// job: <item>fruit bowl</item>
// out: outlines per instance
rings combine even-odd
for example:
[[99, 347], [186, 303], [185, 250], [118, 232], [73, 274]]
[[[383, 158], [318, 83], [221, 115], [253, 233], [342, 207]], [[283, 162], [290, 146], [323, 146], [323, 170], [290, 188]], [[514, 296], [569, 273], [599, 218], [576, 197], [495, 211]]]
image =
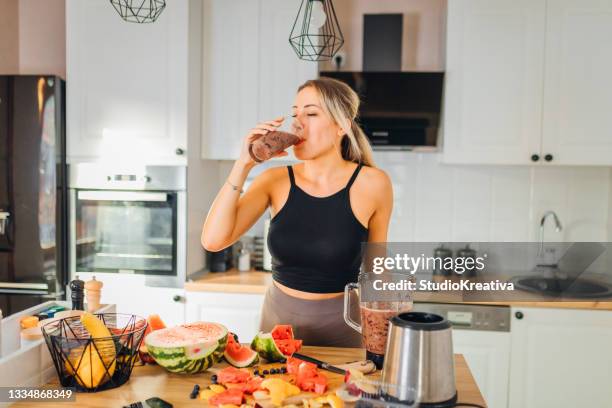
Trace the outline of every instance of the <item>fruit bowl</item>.
[[129, 379], [133, 367], [138, 357], [139, 346], [143, 339], [147, 324], [146, 318], [128, 314], [107, 313], [105, 314], [89, 315], [90, 319], [87, 326], [91, 329], [90, 325], [101, 328], [98, 332], [110, 333], [110, 336], [99, 336], [94, 333], [90, 333], [79, 316], [69, 317], [50, 322], [42, 327], [42, 332], [54, 363], [62, 387], [73, 387], [80, 392], [94, 392], [118, 387], [123, 384]]

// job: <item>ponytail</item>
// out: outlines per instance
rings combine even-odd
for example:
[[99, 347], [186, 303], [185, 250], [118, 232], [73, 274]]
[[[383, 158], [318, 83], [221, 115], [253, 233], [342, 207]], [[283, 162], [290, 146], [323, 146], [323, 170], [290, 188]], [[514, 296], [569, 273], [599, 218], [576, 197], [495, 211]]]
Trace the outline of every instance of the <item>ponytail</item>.
[[341, 150], [343, 159], [357, 163], [361, 163], [367, 166], [375, 167], [373, 159], [372, 149], [369, 140], [360, 126], [355, 121], [351, 121], [351, 126], [349, 131], [343, 136], [342, 141]]

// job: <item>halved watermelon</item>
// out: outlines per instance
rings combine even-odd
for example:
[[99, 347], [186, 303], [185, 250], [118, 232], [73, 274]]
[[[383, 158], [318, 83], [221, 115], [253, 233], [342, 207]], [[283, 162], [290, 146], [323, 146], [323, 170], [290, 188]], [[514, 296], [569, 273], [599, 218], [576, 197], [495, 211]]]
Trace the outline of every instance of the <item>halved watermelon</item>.
[[235, 367], [247, 367], [256, 364], [259, 360], [258, 353], [247, 346], [242, 345], [236, 341], [234, 335], [229, 335], [227, 343], [224, 353], [224, 357], [228, 363]]
[[197, 373], [207, 369], [219, 361], [223, 355], [227, 341], [228, 331], [223, 325], [217, 323], [203, 322], [197, 322], [159, 330], [151, 332], [145, 339], [148, 352], [155, 360], [161, 366], [172, 372], [179, 373]]
[[[158, 314], [153, 314], [148, 317], [147, 322], [147, 327], [145, 330], [144, 337], [146, 338], [147, 335], [153, 331], [160, 330], [166, 328], [165, 324]], [[155, 361], [149, 354], [146, 346], [144, 341], [142, 341], [139, 350], [139, 356], [141, 360], [145, 363], [153, 364]]]
[[291, 325], [276, 325], [270, 333], [265, 333], [261, 332], [256, 335], [251, 344], [251, 348], [258, 352], [259, 356], [270, 362], [280, 361], [290, 356], [301, 349], [302, 344], [302, 340], [297, 340], [293, 338], [293, 331]]

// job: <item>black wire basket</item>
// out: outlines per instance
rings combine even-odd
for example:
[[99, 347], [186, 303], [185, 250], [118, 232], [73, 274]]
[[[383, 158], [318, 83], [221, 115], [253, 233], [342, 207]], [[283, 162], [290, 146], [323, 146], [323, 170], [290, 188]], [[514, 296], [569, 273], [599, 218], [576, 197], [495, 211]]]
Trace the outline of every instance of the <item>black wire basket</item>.
[[42, 332], [54, 363], [62, 387], [73, 387], [80, 392], [95, 392], [118, 387], [128, 381], [134, 365], [138, 358], [138, 350], [144, 336], [147, 325], [146, 319], [138, 316], [127, 314], [106, 313], [94, 315], [104, 323], [111, 333], [111, 337], [100, 337], [92, 338], [90, 334], [82, 324], [79, 316], [69, 317], [51, 322], [42, 327]]

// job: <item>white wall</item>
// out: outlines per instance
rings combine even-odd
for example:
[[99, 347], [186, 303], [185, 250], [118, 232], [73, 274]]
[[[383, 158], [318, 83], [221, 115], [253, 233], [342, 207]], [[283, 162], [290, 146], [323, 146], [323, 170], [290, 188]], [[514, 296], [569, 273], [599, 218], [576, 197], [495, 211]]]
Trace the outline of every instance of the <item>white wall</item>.
[[[610, 234], [612, 214], [612, 172], [609, 168], [593, 167], [464, 166], [450, 166], [439, 163], [440, 155], [435, 153], [375, 152], [375, 161], [378, 166], [388, 172], [394, 184], [394, 207], [388, 240], [397, 242], [408, 241], [434, 242], [443, 241], [516, 241], [537, 241], [539, 237], [539, 220], [545, 210], [554, 210], [559, 216], [564, 228], [561, 233], [556, 233], [551, 225], [546, 224], [545, 241], [607, 241]], [[233, 162], [221, 162], [219, 169], [219, 183], [224, 182]], [[262, 220], [249, 233], [256, 235], [263, 234]], [[256, 166], [251, 176], [258, 174], [264, 167]], [[278, 162], [271, 165], [282, 165]]]
[[19, 73], [24, 75], [31, 74], [54, 74], [66, 78], [66, 42], [65, 19], [65, 0], [19, 0]]
[[19, 65], [19, 36], [18, 13], [18, 5], [16, 0], [0, 0], [0, 75], [9, 75], [18, 73]]
[[607, 240], [608, 242], [612, 242], [612, 169], [610, 169], [610, 183], [609, 188], [608, 209], [608, 235]]
[[[346, 64], [340, 69], [346, 71], [361, 71], [363, 55], [363, 14], [403, 13], [402, 59], [401, 70], [406, 71], [444, 70], [445, 35], [447, 0], [334, 0], [334, 6], [345, 41], [342, 51], [346, 54]], [[320, 70], [335, 70], [335, 65], [331, 62], [324, 62], [320, 64]]]

